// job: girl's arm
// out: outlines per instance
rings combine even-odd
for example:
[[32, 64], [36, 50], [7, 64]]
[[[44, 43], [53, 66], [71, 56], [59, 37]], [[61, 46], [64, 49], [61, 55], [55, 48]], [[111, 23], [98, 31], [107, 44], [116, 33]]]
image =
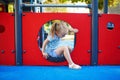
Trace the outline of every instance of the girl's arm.
[[78, 32], [78, 29], [74, 28], [70, 27], [72, 28], [68, 28], [68, 30], [73, 32], [76, 33]]
[[42, 51], [43, 57], [47, 59], [48, 55], [49, 54], [45, 53], [45, 48], [49, 41], [47, 38], [43, 43], [42, 47]]
[[67, 30], [75, 33], [79, 32], [78, 31], [78, 29], [70, 27], [69, 26], [68, 28], [66, 24], [62, 22], [62, 25], [63, 29], [69, 29]]

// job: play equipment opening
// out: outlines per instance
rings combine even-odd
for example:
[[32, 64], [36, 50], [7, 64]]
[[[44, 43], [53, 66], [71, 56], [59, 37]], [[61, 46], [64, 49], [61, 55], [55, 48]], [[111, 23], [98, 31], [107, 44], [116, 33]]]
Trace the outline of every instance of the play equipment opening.
[[[42, 46], [44, 41], [47, 37], [50, 32], [51, 28], [53, 23], [57, 22], [61, 22], [66, 26], [69, 28], [72, 28], [72, 26], [68, 23], [62, 20], [51, 20], [47, 22], [40, 28], [40, 29], [38, 33], [38, 37], [37, 42], [38, 40], [38, 46], [40, 50], [42, 50]], [[57, 47], [64, 46], [69, 46], [73, 51], [75, 44], [75, 36], [74, 32], [68, 31], [66, 35], [60, 39], [60, 40]], [[53, 57], [49, 55], [47, 59], [48, 60], [54, 62], [61, 62], [65, 61], [65, 60], [64, 56], [58, 57]]]

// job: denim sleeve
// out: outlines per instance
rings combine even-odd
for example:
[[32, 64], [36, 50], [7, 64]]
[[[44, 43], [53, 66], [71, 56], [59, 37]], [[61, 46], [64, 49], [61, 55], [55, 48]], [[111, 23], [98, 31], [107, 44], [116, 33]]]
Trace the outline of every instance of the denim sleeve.
[[53, 39], [51, 35], [48, 35], [47, 38], [49, 41], [52, 41]]

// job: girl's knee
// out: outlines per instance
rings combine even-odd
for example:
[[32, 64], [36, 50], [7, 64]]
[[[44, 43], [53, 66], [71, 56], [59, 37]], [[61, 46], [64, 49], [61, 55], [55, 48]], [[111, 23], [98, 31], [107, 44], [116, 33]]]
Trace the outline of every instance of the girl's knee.
[[66, 46], [62, 46], [63, 50], [65, 50], [69, 48]]
[[70, 48], [71, 50], [73, 49], [69, 46], [67, 46], [69, 50]]
[[72, 52], [72, 48], [69, 46], [62, 46], [62, 50], [66, 51], [67, 50], [70, 52]]
[[67, 46], [70, 52], [72, 52], [72, 47], [68, 46]]
[[70, 50], [71, 52], [72, 48], [69, 46], [64, 46], [64, 48], [63, 46], [64, 50]]

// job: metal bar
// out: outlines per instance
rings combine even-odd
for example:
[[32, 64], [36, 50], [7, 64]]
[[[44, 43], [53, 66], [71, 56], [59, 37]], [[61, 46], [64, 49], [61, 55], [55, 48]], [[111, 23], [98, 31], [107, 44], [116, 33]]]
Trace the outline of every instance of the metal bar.
[[104, 13], [108, 13], [108, 0], [104, 0]]
[[91, 4], [81, 5], [72, 5], [60, 4], [22, 4], [22, 6], [27, 7], [78, 7], [91, 8]]
[[[33, 4], [33, 0], [31, 0], [30, 3]], [[33, 11], [32, 8], [31, 6], [31, 11]]]
[[[42, 7], [40, 7], [40, 11], [42, 14], [43, 10]], [[42, 5], [41, 1], [40, 4]]]
[[98, 63], [98, 0], [92, 0], [92, 48], [91, 61], [91, 65], [97, 65]]
[[42, 44], [42, 46], [45, 39], [45, 37], [44, 26], [42, 26], [41, 31], [42, 36], [41, 34], [42, 38], [42, 42], [41, 40]]
[[[45, 36], [44, 25], [43, 25], [41, 29], [41, 30], [42, 42], [41, 40], [42, 44], [43, 46], [44, 39], [45, 41], [44, 36]], [[42, 14], [43, 10], [42, 7], [40, 7], [40, 11]], [[40, 4], [42, 4], [41, 2]]]
[[22, 0], [15, 0], [15, 40], [16, 54], [16, 65], [22, 65], [22, 11], [20, 5], [21, 2], [22, 4]]

